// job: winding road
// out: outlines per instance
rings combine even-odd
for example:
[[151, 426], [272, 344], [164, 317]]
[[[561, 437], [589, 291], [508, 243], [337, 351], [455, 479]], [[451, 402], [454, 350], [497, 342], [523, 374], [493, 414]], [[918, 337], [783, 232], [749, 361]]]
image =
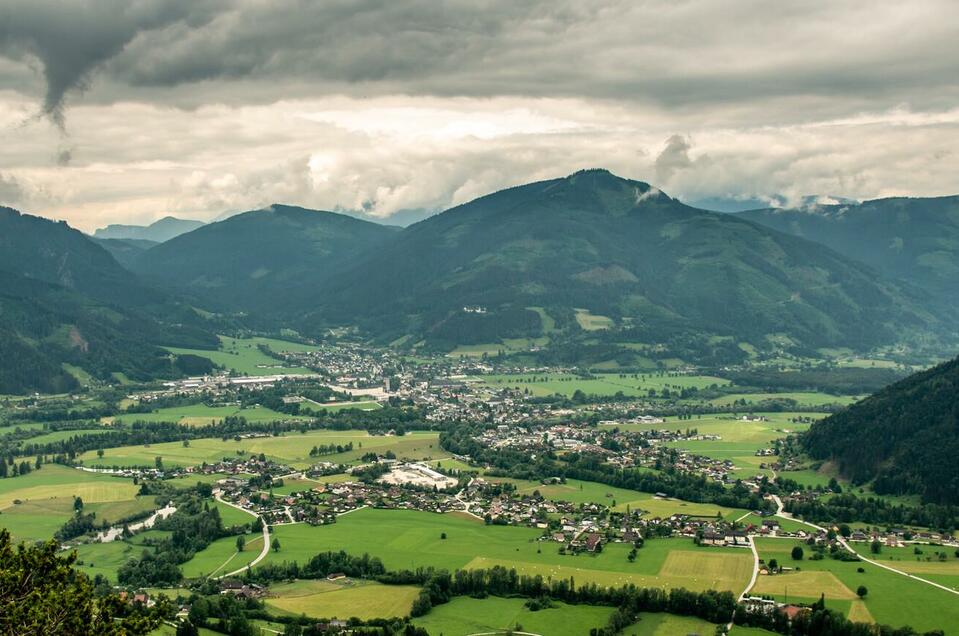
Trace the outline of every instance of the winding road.
[[[266, 557], [270, 549], [270, 537], [269, 526], [264, 522], [262, 526], [263, 538], [263, 546], [260, 553], [255, 559], [245, 566], [236, 570], [221, 575], [215, 578], [220, 579], [237, 575], [256, 565]], [[215, 497], [217, 501], [258, 518], [255, 514], [221, 498], [218, 493]]]

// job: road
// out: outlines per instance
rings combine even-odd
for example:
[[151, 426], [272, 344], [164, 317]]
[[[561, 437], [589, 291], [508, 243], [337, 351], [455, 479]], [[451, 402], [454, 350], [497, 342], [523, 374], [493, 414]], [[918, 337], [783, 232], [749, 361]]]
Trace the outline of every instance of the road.
[[[264, 522], [262, 526], [263, 538], [263, 546], [259, 555], [247, 565], [231, 572], [221, 575], [215, 578], [220, 579], [240, 574], [256, 565], [266, 557], [270, 549], [270, 537], [269, 526]], [[259, 517], [248, 510], [222, 499], [218, 493], [215, 497], [219, 502], [256, 517]]]
[[[844, 537], [837, 535], [837, 540], [841, 546], [865, 562], [897, 574], [935, 587], [955, 595], [959, 596], [959, 591], [921, 577], [896, 569], [885, 564], [866, 557], [859, 553], [851, 547]], [[777, 507], [776, 516], [807, 525], [819, 531], [827, 532], [825, 528], [816, 525], [796, 518], [791, 514], [783, 511], [784, 507], [780, 497], [776, 495], [770, 495], [771, 499], [776, 503]]]

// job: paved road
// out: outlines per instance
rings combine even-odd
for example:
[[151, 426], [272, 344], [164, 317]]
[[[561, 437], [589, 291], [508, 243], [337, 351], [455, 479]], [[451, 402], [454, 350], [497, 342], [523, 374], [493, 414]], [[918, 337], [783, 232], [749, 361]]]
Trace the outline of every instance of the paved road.
[[[959, 596], [959, 591], [921, 577], [896, 569], [885, 564], [866, 557], [854, 550], [842, 536], [837, 536], [837, 540], [840, 545], [863, 561], [894, 573], [935, 587], [955, 595]], [[783, 511], [783, 504], [780, 498], [776, 495], [769, 495], [777, 506], [776, 516], [801, 523], [820, 531], [826, 531], [826, 529], [811, 523], [797, 519], [791, 514]]]
[[[270, 549], [270, 539], [269, 526], [264, 522], [262, 527], [263, 537], [263, 546], [259, 555], [247, 565], [231, 572], [221, 575], [215, 578], [220, 579], [240, 574], [256, 565], [266, 557]], [[216, 495], [216, 500], [224, 504], [256, 517], [258, 516], [247, 510], [223, 499], [218, 495]]]

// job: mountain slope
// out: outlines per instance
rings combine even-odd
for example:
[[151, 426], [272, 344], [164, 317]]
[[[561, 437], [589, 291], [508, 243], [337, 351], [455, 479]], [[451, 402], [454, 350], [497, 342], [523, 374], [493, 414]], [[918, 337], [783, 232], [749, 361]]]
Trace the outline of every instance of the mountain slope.
[[108, 252], [85, 235], [62, 222], [54, 222], [44, 218], [21, 213], [13, 209], [0, 207], [0, 270], [17, 273], [27, 277], [58, 285], [103, 302], [134, 306], [139, 306], [156, 300], [156, 293], [143, 286], [136, 276], [119, 265]]
[[143, 285], [132, 273], [123, 269], [108, 252], [88, 237], [64, 224], [20, 213], [8, 208], [0, 208], [0, 361], [0, 393], [17, 393], [35, 390], [58, 392], [75, 388], [76, 383], [65, 365], [74, 365], [96, 378], [107, 379], [116, 371], [138, 380], [180, 373], [161, 345], [216, 347], [217, 339], [204, 326], [195, 312], [170, 300], [163, 294]]
[[202, 221], [178, 219], [169, 215], [147, 226], [115, 224], [96, 230], [93, 236], [98, 239], [127, 239], [144, 240], [161, 243], [206, 225]]
[[136, 258], [143, 252], [159, 244], [154, 241], [139, 239], [106, 239], [94, 238], [93, 241], [108, 251], [118, 263], [128, 269], [131, 268]]
[[867, 201], [860, 204], [815, 206], [805, 209], [766, 209], [741, 212], [739, 216], [788, 233], [818, 242], [866, 264], [888, 277], [907, 280], [921, 287], [951, 310], [959, 306], [959, 196], [931, 198], [892, 198]]
[[398, 230], [338, 214], [288, 206], [275, 205], [268, 208], [236, 215], [220, 222], [210, 224], [152, 248], [135, 259], [131, 266], [138, 274], [165, 287], [194, 295], [213, 308], [271, 313], [289, 305], [300, 294], [322, 284], [344, 268], [347, 262], [364, 254], [394, 235]]
[[925, 502], [959, 504], [959, 470], [955, 461], [959, 453], [959, 358], [913, 375], [840, 412], [813, 425], [803, 439], [803, 445], [814, 458], [836, 460], [841, 474], [860, 484], [874, 479], [874, 488], [878, 494], [920, 494]]
[[[452, 209], [410, 227], [312, 300], [320, 309], [310, 318], [359, 324], [376, 333], [392, 336], [410, 332], [447, 342], [489, 342], [502, 337], [536, 335], [539, 318], [525, 307], [547, 307], [555, 318], [568, 320], [576, 308], [611, 318], [626, 336], [650, 342], [676, 329], [762, 341], [767, 334], [783, 334], [802, 344], [865, 347], [896, 340], [900, 332], [924, 331], [936, 324], [935, 318], [909, 308], [910, 301], [899, 288], [878, 281], [872, 271], [822, 246], [774, 231], [734, 216], [690, 208], [644, 183], [622, 179], [602, 170], [589, 170], [563, 178], [507, 189]], [[463, 311], [466, 306], [481, 306], [487, 312]]]

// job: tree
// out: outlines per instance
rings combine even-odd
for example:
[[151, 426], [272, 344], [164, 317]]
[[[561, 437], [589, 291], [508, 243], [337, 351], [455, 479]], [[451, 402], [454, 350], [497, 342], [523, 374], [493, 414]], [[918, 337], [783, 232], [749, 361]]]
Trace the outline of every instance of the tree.
[[82, 636], [139, 636], [147, 634], [159, 626], [163, 614], [169, 610], [168, 604], [162, 602], [151, 608], [129, 606], [113, 594], [99, 599], [94, 592], [94, 586], [86, 575], [73, 569], [77, 556], [76, 551], [60, 557], [58, 542], [51, 541], [35, 545], [23, 544], [15, 548], [12, 544], [9, 532], [4, 529], [0, 531], [0, 608], [0, 634], [72, 634]]
[[246, 541], [244, 535], [238, 535], [236, 541], [236, 547], [238, 552], [244, 551]]
[[768, 566], [770, 572], [778, 570], [779, 565], [777, 559], [773, 558], [775, 559], [770, 559]]
[[76, 495], [74, 498], [73, 508], [75, 512], [82, 512], [84, 505], [82, 498]]
[[870, 547], [872, 554], [881, 554], [882, 543], [878, 540], [873, 540]]
[[796, 546], [792, 547], [791, 556], [793, 560], [802, 560], [804, 556], [804, 552], [801, 546]]
[[860, 598], [864, 598], [868, 595], [868, 590], [866, 586], [863, 585], [859, 585], [856, 591], [858, 597]]
[[96, 452], [97, 456], [102, 459], [103, 455], [104, 457], [104, 452], [105, 452], [103, 448], [99, 448]]
[[276, 552], [280, 551], [281, 546], [278, 538], [274, 537], [271, 543], [272, 551]]
[[155, 459], [155, 465], [156, 469], [161, 470], [163, 469], [163, 464], [162, 457], [160, 456], [156, 456]]
[[446, 532], [442, 532], [440, 538], [443, 540], [447, 539], [447, 535]]
[[178, 624], [176, 632], [176, 636], [199, 636], [199, 630], [188, 618]]

